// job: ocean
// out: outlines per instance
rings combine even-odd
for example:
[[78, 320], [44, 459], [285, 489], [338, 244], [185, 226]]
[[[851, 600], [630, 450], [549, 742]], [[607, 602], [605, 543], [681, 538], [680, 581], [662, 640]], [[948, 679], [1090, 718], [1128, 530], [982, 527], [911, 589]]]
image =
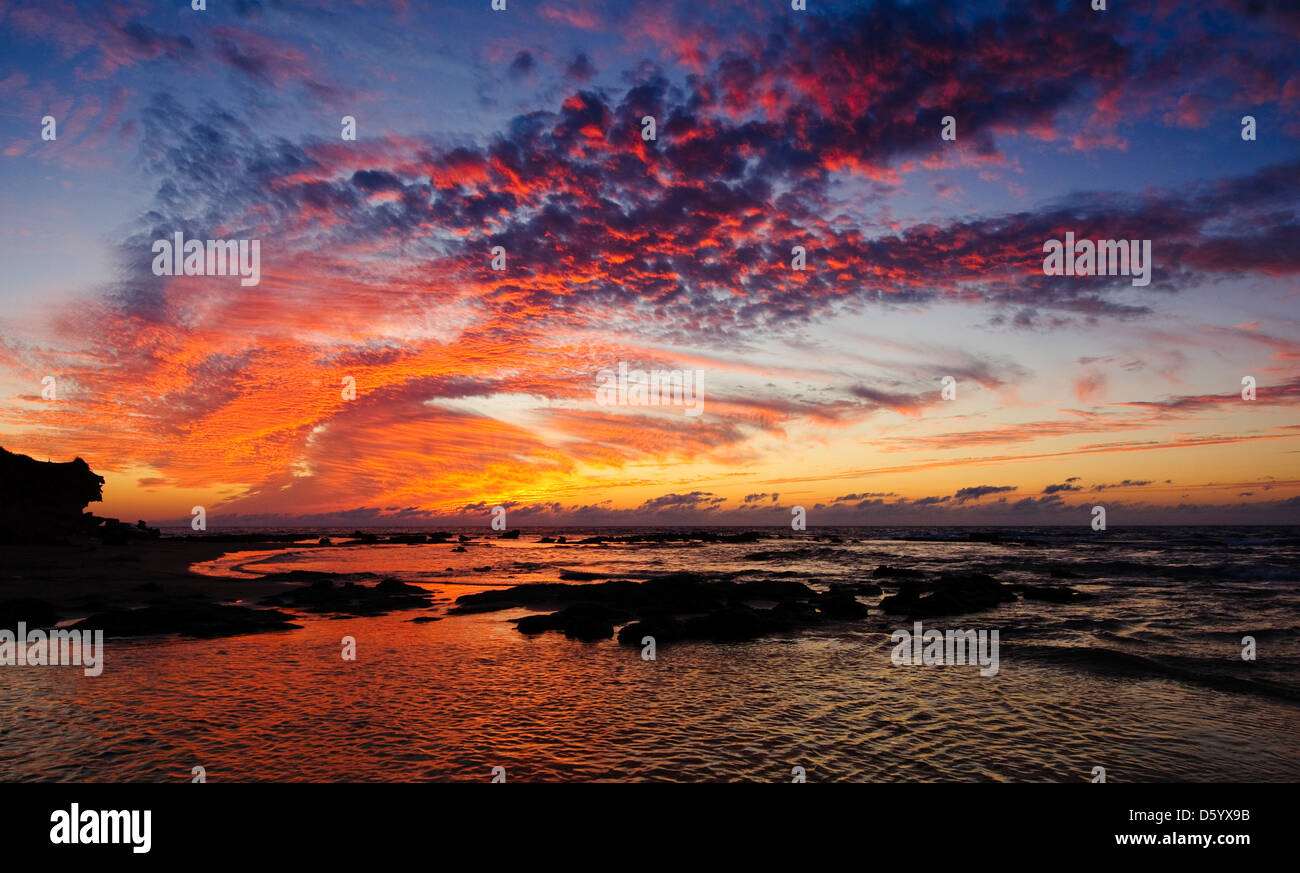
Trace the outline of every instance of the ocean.
[[[877, 567], [936, 573], [985, 573], [1008, 585], [1065, 586], [1093, 598], [1059, 603], [1025, 598], [962, 616], [923, 618], [926, 628], [998, 631], [999, 670], [987, 677], [974, 665], [896, 665], [891, 634], [914, 622], [876, 609], [879, 596], [862, 596], [870, 615], [742, 642], [665, 641], [647, 661], [641, 648], [607, 640], [581, 643], [554, 631], [525, 636], [509, 621], [534, 612], [520, 607], [414, 623], [408, 610], [373, 617], [300, 615], [302, 629], [213, 639], [109, 639], [102, 676], [61, 669], [0, 669], [0, 780], [188, 781], [199, 766], [209, 781], [491, 781], [737, 781], [1093, 781], [1101, 768], [1107, 781], [1297, 781], [1300, 770], [1300, 527], [1148, 527], [1095, 532], [1082, 526], [1061, 528], [888, 528], [759, 531], [758, 542], [675, 541], [576, 543], [584, 538], [666, 534], [671, 530], [525, 530], [513, 541], [480, 527], [458, 553], [454, 543], [314, 545], [318, 535], [347, 540], [347, 532], [323, 530], [269, 552], [240, 548], [193, 568], [201, 574], [240, 578], [297, 570], [325, 572], [363, 583], [391, 577], [434, 591], [442, 608], [464, 593], [543, 582], [651, 578], [684, 571], [743, 580], [794, 579], [820, 590], [834, 583], [882, 582]], [[342, 658], [343, 638], [355, 640], [356, 660]]]

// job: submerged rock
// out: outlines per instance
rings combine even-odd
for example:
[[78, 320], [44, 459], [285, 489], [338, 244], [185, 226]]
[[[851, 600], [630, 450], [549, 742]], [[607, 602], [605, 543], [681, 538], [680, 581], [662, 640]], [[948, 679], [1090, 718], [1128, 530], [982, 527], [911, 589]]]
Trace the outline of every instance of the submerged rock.
[[1013, 591], [985, 573], [945, 573], [932, 582], [903, 581], [896, 594], [882, 599], [879, 607], [888, 613], [919, 617], [961, 614], [980, 611], [1017, 599]]
[[428, 539], [425, 534], [399, 534], [388, 536], [385, 541], [391, 544], [421, 544], [426, 543]]
[[688, 618], [684, 624], [684, 637], [717, 641], [739, 641], [755, 639], [771, 629], [764, 611], [741, 605], [713, 611], [703, 616]]
[[872, 573], [873, 578], [896, 578], [919, 579], [924, 578], [925, 574], [920, 571], [904, 568], [897, 568], [886, 565], [880, 565]]
[[517, 620], [516, 624], [518, 631], [530, 635], [552, 630], [562, 631], [566, 637], [587, 641], [607, 639], [614, 635], [614, 625], [626, 622], [631, 616], [628, 612], [601, 603], [579, 602], [555, 613], [529, 616]]
[[627, 645], [640, 646], [644, 644], [642, 640], [647, 636], [653, 637], [657, 644], [679, 640], [685, 637], [685, 626], [683, 622], [670, 616], [648, 618], [625, 625], [619, 631], [617, 637], [619, 643]]
[[373, 586], [363, 586], [350, 581], [337, 586], [334, 579], [320, 573], [324, 578], [318, 578], [308, 585], [264, 598], [260, 603], [264, 605], [296, 608], [315, 613], [337, 613], [353, 615], [377, 615], [397, 610], [428, 607], [433, 596], [421, 587], [392, 579], [385, 579]]
[[[571, 637], [585, 640], [608, 639], [617, 625], [625, 624], [618, 634], [619, 643], [639, 646], [643, 637], [654, 636], [657, 642], [691, 639], [723, 641], [749, 640], [771, 633], [795, 630], [830, 620], [858, 619], [868, 614], [868, 607], [856, 599], [855, 591], [844, 587], [820, 594], [799, 581], [785, 579], [739, 581], [682, 571], [638, 583], [630, 580], [613, 580], [584, 585], [547, 583], [484, 591], [460, 596], [450, 613], [484, 612], [508, 608], [568, 604], [557, 612], [528, 616], [516, 621], [518, 630], [529, 635], [556, 629]], [[775, 603], [770, 609], [761, 605]]]
[[1065, 603], [1091, 600], [1095, 599], [1095, 595], [1073, 589], [1066, 586], [1026, 585], [1014, 586], [1021, 594], [1023, 599], [1056, 603]]
[[818, 611], [827, 618], [843, 620], [848, 619], [857, 619], [867, 617], [869, 608], [857, 600], [853, 592], [842, 589], [830, 591], [819, 596], [815, 602]]

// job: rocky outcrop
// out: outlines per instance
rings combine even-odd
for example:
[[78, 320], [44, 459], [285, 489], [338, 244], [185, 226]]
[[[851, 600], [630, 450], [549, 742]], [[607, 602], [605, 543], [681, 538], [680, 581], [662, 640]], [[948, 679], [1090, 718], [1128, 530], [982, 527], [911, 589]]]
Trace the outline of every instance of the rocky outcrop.
[[65, 535], [92, 531], [97, 521], [84, 510], [88, 504], [102, 500], [103, 477], [96, 475], [82, 458], [62, 463], [37, 460], [25, 455], [12, 453], [0, 447], [0, 541], [16, 543], [47, 542]]
[[291, 622], [292, 616], [274, 609], [255, 609], [237, 605], [206, 602], [198, 600], [158, 602], [136, 609], [115, 609], [95, 614], [71, 625], [72, 630], [102, 630], [108, 637], [127, 637], [177, 634], [190, 637], [211, 638], [274, 630], [287, 630], [301, 627]]
[[[433, 596], [423, 588], [393, 579], [385, 579], [373, 586], [359, 585], [352, 581], [339, 585], [327, 574], [313, 574], [309, 571], [295, 571], [301, 579], [312, 578], [310, 584], [265, 598], [260, 602], [264, 605], [294, 608], [308, 612], [356, 615], [378, 615], [397, 610], [427, 608]], [[291, 574], [278, 574], [267, 579], [281, 579]]]
[[1012, 590], [986, 574], [973, 573], [944, 573], [932, 582], [921, 582], [908, 579], [901, 582], [897, 593], [882, 599], [878, 606], [887, 613], [919, 617], [957, 615], [985, 610], [1017, 599]]
[[451, 613], [483, 612], [524, 606], [540, 608], [562, 606], [557, 612], [527, 616], [516, 620], [517, 630], [528, 635], [555, 630], [577, 640], [607, 640], [619, 624], [618, 642], [638, 646], [643, 636], [653, 636], [658, 643], [680, 640], [744, 641], [773, 633], [795, 630], [834, 620], [858, 620], [868, 615], [868, 607], [857, 599], [856, 586], [835, 586], [822, 594], [798, 581], [783, 579], [740, 581], [681, 572], [638, 582], [627, 580], [614, 580], [591, 584], [543, 583], [479, 592], [459, 597]]

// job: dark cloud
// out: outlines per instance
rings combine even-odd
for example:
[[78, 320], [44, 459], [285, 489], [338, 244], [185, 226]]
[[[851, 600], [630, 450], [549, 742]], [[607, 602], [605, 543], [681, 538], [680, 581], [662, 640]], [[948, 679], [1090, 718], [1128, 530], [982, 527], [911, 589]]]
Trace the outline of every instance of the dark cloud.
[[588, 56], [584, 52], [579, 52], [568, 66], [565, 72], [566, 78], [579, 83], [587, 83], [596, 75], [597, 71]]
[[1116, 488], [1121, 488], [1140, 487], [1152, 484], [1154, 480], [1132, 480], [1126, 479], [1118, 483], [1102, 484], [1095, 485], [1091, 490], [1094, 491], [1101, 491]]
[[977, 500], [990, 494], [1009, 492], [1017, 490], [1017, 486], [992, 486], [985, 485], [963, 488], [958, 490], [952, 498], [956, 503], [962, 503], [972, 500]]
[[534, 70], [536, 66], [536, 61], [533, 55], [527, 51], [521, 51], [516, 54], [514, 59], [508, 67], [508, 74], [513, 78], [521, 78], [529, 76]]

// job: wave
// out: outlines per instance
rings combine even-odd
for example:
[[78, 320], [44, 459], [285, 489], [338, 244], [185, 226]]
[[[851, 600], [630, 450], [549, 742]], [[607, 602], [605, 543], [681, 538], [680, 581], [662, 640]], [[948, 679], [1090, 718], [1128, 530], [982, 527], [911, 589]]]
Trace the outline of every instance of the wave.
[[1246, 694], [1300, 704], [1300, 688], [1266, 680], [1252, 679], [1183, 666], [1122, 650], [1093, 646], [1070, 646], [1004, 643], [1002, 649], [1013, 650], [1016, 654], [1100, 674], [1136, 678], [1162, 678], [1219, 690]]

